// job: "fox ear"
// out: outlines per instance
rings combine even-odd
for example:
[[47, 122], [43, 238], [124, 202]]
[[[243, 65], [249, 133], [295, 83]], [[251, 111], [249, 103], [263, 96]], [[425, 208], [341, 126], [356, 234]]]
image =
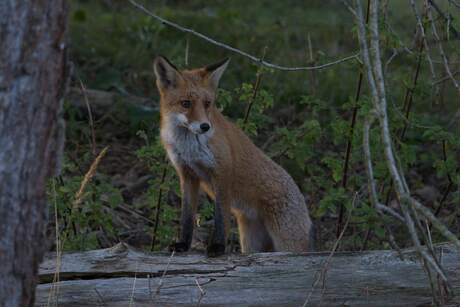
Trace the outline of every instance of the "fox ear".
[[166, 58], [162, 56], [157, 56], [154, 60], [153, 66], [157, 81], [157, 85], [159, 89], [170, 89], [176, 87], [178, 82], [179, 78], [181, 78], [180, 74], [176, 67]]
[[207, 78], [210, 85], [216, 89], [217, 89], [219, 82], [219, 81], [225, 70], [230, 60], [230, 58], [226, 58], [214, 64], [209, 65], [204, 68], [205, 70], [208, 74]]

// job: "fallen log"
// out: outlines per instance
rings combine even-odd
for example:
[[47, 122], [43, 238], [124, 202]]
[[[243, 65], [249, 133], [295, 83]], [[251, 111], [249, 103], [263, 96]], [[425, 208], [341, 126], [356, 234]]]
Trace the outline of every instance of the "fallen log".
[[[247, 255], [230, 255], [217, 258], [207, 258], [203, 255], [190, 253], [171, 255], [164, 253], [149, 253], [136, 250], [121, 242], [113, 248], [83, 252], [64, 253], [59, 260], [55, 254], [48, 254], [39, 271], [40, 283], [36, 291], [36, 306], [54, 305], [57, 301], [58, 306], [261, 306], [302, 306], [310, 295], [307, 306], [404, 306], [431, 306], [431, 293], [427, 278], [413, 250], [409, 249], [403, 251], [404, 259], [400, 259], [395, 251], [339, 252], [334, 255], [328, 265], [324, 279], [312, 287], [330, 253], [266, 253]], [[460, 254], [449, 244], [437, 245], [436, 249], [442, 257], [441, 261], [456, 295], [448, 303], [453, 306], [460, 304]], [[60, 267], [59, 282], [53, 282], [56, 266]]]
[[158, 112], [158, 104], [150, 98], [142, 97], [131, 95], [126, 95], [113, 92], [104, 91], [91, 89], [87, 89], [83, 92], [80, 88], [70, 87], [65, 97], [65, 101], [69, 102], [72, 106], [84, 110], [86, 113], [87, 107], [87, 100], [91, 108], [92, 112], [97, 115], [102, 115], [115, 106], [118, 105], [123, 108], [131, 108], [138, 109], [145, 112]]

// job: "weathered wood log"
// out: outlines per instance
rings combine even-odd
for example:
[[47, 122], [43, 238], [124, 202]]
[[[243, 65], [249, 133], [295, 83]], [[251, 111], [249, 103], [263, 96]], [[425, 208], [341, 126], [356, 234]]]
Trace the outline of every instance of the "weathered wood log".
[[138, 109], [149, 113], [158, 111], [158, 104], [152, 100], [148, 98], [131, 95], [125, 95], [117, 93], [98, 90], [90, 89], [86, 89], [84, 93], [80, 88], [71, 87], [66, 95], [66, 100], [73, 106], [82, 109], [86, 112], [87, 108], [86, 99], [87, 99], [93, 113], [97, 115], [102, 115], [110, 109], [118, 105], [124, 108], [128, 107]]
[[[302, 306], [311, 292], [308, 306], [364, 306], [429, 306], [431, 302], [431, 291], [425, 274], [413, 250], [405, 250], [403, 261], [393, 251], [341, 252], [334, 255], [329, 264], [324, 282], [320, 281], [312, 291], [312, 287], [330, 253], [309, 253], [303, 254], [281, 253], [271, 253], [247, 255], [230, 255], [212, 259], [200, 254], [177, 254], [172, 257], [165, 253], [148, 253], [136, 250], [124, 244], [119, 244], [112, 248], [85, 252], [65, 253], [59, 262], [55, 255], [49, 254], [40, 269], [40, 283], [36, 292], [37, 306], [44, 306], [57, 300], [59, 306], [211, 306]], [[450, 245], [444, 244], [436, 248], [442, 255], [442, 262], [456, 295], [449, 302], [453, 307], [460, 303], [460, 254]], [[60, 282], [52, 283], [54, 272], [60, 262]]]

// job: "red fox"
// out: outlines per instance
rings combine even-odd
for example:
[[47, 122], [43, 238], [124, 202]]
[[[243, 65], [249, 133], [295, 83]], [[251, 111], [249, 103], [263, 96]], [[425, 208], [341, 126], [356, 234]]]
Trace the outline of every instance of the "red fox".
[[170, 247], [179, 252], [188, 250], [191, 244], [200, 188], [215, 201], [215, 226], [207, 250], [209, 256], [217, 256], [225, 253], [230, 214], [234, 215], [237, 221], [242, 253], [274, 251], [308, 251], [311, 245], [312, 224], [304, 198], [294, 181], [285, 170], [268, 157], [234, 124], [225, 118], [215, 105], [218, 83], [228, 64], [229, 59], [198, 69], [180, 71], [164, 57], [159, 56], [154, 59], [154, 70], [156, 77], [156, 83], [161, 97], [160, 106], [161, 121], [160, 136], [169, 158], [175, 168], [180, 179], [182, 198], [180, 240]]

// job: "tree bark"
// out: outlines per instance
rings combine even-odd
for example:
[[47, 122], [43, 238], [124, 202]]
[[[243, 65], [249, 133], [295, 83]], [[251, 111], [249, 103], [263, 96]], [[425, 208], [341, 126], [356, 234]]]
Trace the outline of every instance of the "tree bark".
[[[172, 255], [165, 253], [150, 253], [139, 251], [121, 243], [111, 248], [84, 252], [65, 253], [59, 259], [55, 253], [48, 254], [40, 267], [40, 284], [37, 288], [37, 306], [48, 306], [56, 303], [60, 306], [246, 306], [353, 306], [431, 306], [432, 299], [428, 280], [413, 249], [402, 250], [403, 260], [393, 251], [337, 252], [324, 267], [330, 253], [266, 253], [247, 255], [228, 255], [216, 258], [207, 258], [204, 254], [189, 253]], [[436, 253], [442, 256], [443, 267], [454, 289], [455, 296], [447, 302], [447, 306], [458, 306], [460, 302], [460, 255], [451, 244], [436, 245]], [[53, 278], [60, 281], [53, 284]]]
[[44, 229], [47, 218], [46, 187], [47, 179], [58, 171], [64, 136], [64, 127], [61, 117], [61, 98], [65, 91], [67, 76], [65, 35], [66, 37], [67, 4], [65, 0], [0, 0], [0, 7], [0, 306], [33, 306], [38, 267], [42, 259], [45, 249]]

